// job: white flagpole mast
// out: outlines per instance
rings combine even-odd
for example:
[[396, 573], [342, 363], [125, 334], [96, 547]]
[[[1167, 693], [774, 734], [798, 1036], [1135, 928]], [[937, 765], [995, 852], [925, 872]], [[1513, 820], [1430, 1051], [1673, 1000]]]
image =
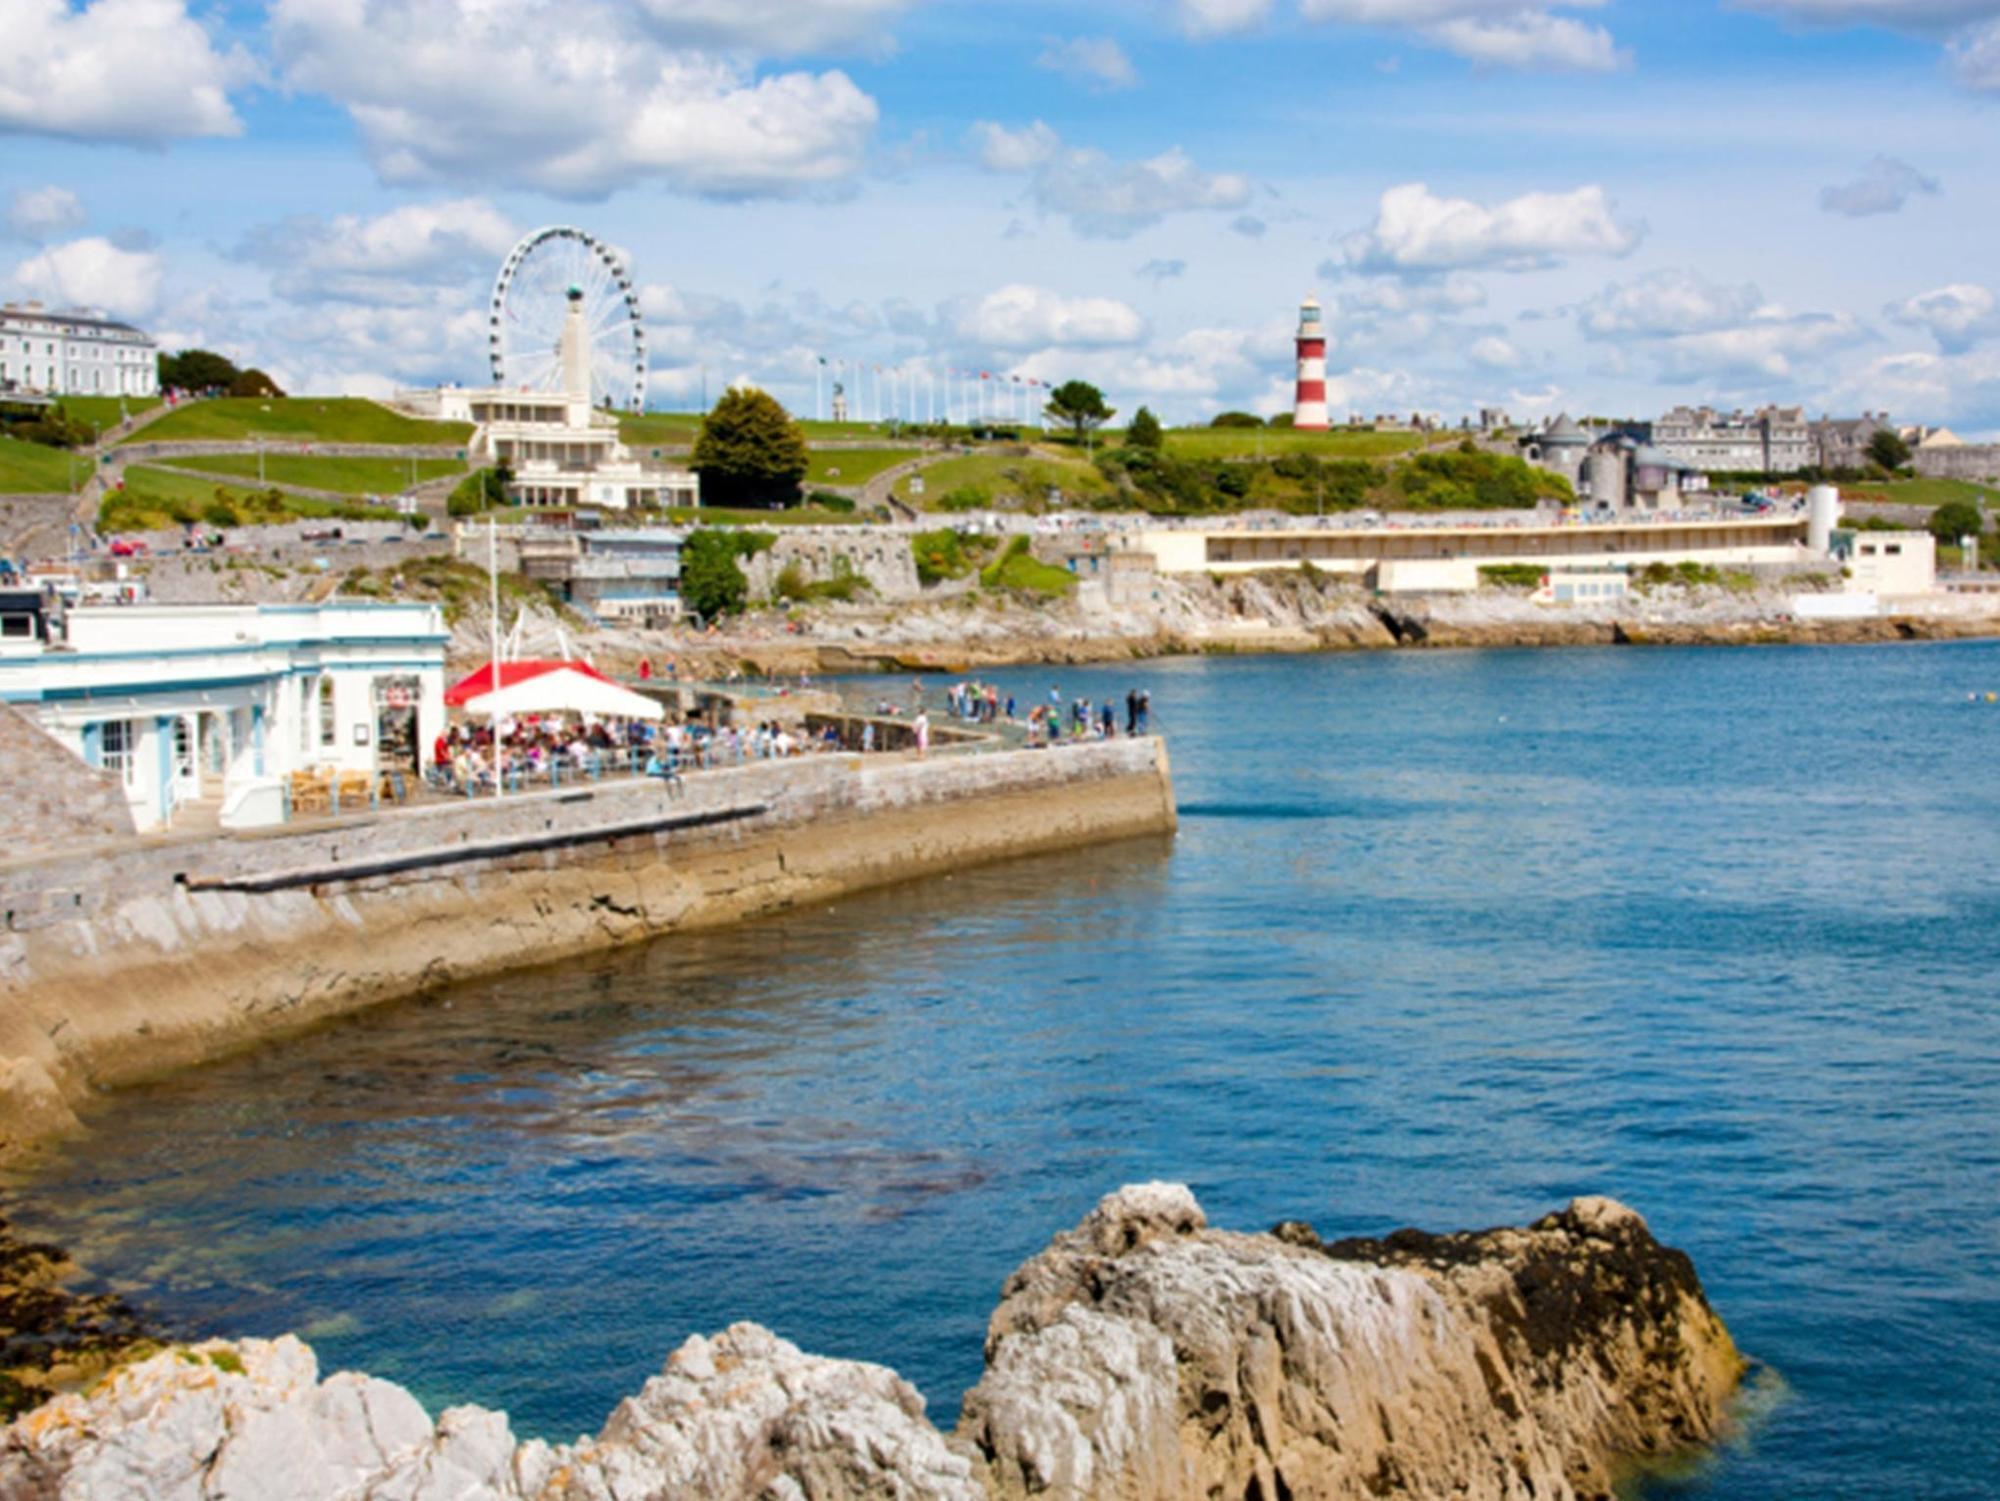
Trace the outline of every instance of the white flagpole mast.
[[[497, 694], [501, 685], [500, 661], [501, 643], [498, 603], [497, 536], [497, 518], [489, 516], [489, 552], [490, 664], [491, 670], [490, 691]], [[504, 795], [504, 781], [498, 711], [490, 710], [489, 717], [496, 799]]]

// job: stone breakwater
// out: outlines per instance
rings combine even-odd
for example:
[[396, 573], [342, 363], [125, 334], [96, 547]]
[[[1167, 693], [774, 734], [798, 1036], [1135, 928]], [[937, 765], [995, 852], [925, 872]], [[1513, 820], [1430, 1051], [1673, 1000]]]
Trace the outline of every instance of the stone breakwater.
[[1141, 738], [1059, 749], [914, 759], [829, 756], [694, 775], [676, 790], [652, 781], [392, 812], [266, 834], [103, 846], [0, 866], [0, 1153], [76, 1124], [75, 1107], [95, 1092], [346, 1011], [446, 983], [743, 918], [983, 861], [1172, 831], [1176, 818], [1165, 745]]
[[515, 1440], [505, 1415], [466, 1405], [432, 1418], [403, 1388], [353, 1372], [320, 1379], [313, 1353], [296, 1339], [219, 1341], [168, 1350], [116, 1371], [90, 1392], [56, 1397], [0, 1434], [0, 1494], [17, 1501], [160, 1501], [181, 1497], [263, 1501], [900, 1501], [1282, 1501], [1342, 1501], [1395, 1496], [1460, 1501], [1597, 1501], [1632, 1467], [1718, 1437], [1742, 1364], [1686, 1256], [1658, 1244], [1636, 1212], [1607, 1199], [1583, 1199], [1525, 1229], [1324, 1244], [1302, 1224], [1257, 1236], [1213, 1230], [1187, 1188], [1154, 1183], [1119, 1191], [1009, 1278], [986, 1340], [986, 1369], [950, 1436], [930, 1424], [919, 1393], [882, 1366], [813, 1357], [754, 1324], [690, 1340], [591, 1437], [564, 1444]]

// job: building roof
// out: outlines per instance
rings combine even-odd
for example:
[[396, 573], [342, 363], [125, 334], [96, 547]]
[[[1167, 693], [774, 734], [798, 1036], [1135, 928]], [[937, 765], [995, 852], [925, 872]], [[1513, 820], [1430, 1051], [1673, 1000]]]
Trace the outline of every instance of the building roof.
[[0, 323], [18, 320], [132, 335], [146, 340], [150, 337], [134, 326], [87, 310], [75, 309], [54, 312], [32, 305], [8, 303], [0, 306]]
[[1590, 438], [1568, 413], [1564, 412], [1553, 421], [1541, 435], [1543, 443], [1589, 444]]

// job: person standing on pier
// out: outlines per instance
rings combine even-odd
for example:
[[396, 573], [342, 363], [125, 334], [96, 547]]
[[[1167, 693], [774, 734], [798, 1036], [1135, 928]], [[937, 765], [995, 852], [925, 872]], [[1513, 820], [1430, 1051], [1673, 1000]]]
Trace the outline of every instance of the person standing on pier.
[[927, 712], [919, 709], [912, 723], [918, 759], [924, 758], [927, 753], [930, 731], [930, 725]]
[[1127, 728], [1128, 737], [1138, 735], [1139, 715], [1139, 697], [1137, 689], [1130, 689], [1126, 696]]

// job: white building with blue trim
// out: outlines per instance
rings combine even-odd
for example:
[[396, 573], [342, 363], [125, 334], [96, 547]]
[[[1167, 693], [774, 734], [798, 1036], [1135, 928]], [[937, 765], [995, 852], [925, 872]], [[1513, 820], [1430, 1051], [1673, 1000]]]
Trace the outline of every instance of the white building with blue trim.
[[295, 771], [419, 776], [444, 725], [444, 661], [448, 634], [438, 605], [335, 601], [313, 605], [131, 606], [72, 609], [60, 641], [37, 619], [0, 616], [0, 699], [26, 712], [87, 764], [114, 772], [123, 784], [135, 825], [142, 832], [172, 828], [178, 810], [206, 804], [225, 827], [268, 822], [283, 816], [287, 781]]

